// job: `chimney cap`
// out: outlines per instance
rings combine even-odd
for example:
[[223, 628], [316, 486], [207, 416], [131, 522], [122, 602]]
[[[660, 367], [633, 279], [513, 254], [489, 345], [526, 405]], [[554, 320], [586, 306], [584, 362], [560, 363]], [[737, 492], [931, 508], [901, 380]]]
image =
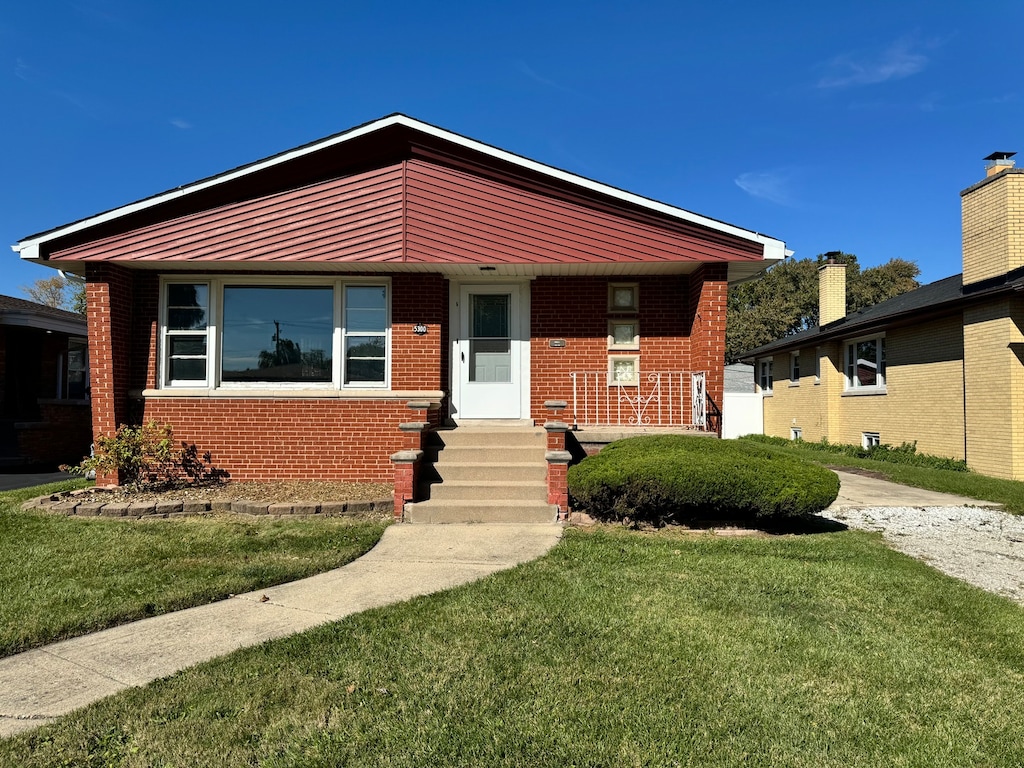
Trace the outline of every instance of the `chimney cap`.
[[1008, 160], [1017, 154], [1016, 152], [994, 152], [984, 158], [986, 161], [995, 162], [1006, 160]]

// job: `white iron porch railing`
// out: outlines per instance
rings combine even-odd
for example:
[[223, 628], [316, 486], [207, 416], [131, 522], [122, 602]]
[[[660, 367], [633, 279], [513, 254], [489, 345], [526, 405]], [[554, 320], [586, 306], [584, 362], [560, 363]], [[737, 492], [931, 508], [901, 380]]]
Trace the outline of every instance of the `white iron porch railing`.
[[575, 426], [653, 426], [709, 429], [708, 423], [705, 372], [653, 372], [640, 375], [636, 384], [609, 383], [609, 372], [605, 371], [574, 371], [569, 374], [573, 383], [572, 411]]

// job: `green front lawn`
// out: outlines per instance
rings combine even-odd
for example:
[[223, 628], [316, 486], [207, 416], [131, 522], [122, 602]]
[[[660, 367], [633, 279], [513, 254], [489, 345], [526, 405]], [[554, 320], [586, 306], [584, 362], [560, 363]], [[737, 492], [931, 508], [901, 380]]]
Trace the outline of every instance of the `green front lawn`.
[[832, 453], [816, 448], [814, 443], [793, 441], [783, 445], [771, 444], [771, 448], [810, 462], [840, 468], [855, 468], [868, 469], [880, 473], [893, 482], [1002, 504], [1007, 512], [1024, 515], [1024, 482], [993, 478], [973, 472], [962, 472], [913, 466], [869, 459], [864, 459]]
[[0, 584], [4, 585], [0, 607], [0, 657], [58, 640], [153, 615], [222, 599], [228, 596], [300, 578], [343, 565], [369, 550], [379, 540], [387, 521], [340, 518], [282, 520], [235, 519], [228, 516], [142, 521], [73, 518], [20, 510], [21, 501], [48, 492], [86, 485], [82, 480], [0, 494]]
[[750, 538], [694, 536], [667, 529], [651, 534], [614, 529], [572, 530], [546, 558], [450, 591], [358, 615], [296, 636], [254, 647], [98, 703], [53, 725], [0, 743], [1, 765], [248, 766], [814, 766], [1020, 766], [1024, 729], [1024, 610], [888, 549], [877, 535], [851, 531], [815, 535]]

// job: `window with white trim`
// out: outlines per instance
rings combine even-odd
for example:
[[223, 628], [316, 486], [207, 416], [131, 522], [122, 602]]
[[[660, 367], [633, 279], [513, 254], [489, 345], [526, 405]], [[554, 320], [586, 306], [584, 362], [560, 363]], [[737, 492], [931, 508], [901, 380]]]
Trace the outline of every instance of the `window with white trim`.
[[390, 350], [390, 285], [385, 281], [282, 279], [225, 277], [193, 281], [165, 280], [161, 295], [161, 382], [163, 387], [231, 387], [264, 386], [380, 388], [388, 386]]
[[790, 432], [790, 439], [794, 441], [802, 440], [802, 427], [791, 427]]
[[876, 432], [862, 432], [862, 447], [865, 449], [869, 449], [874, 447], [878, 447], [881, 443], [880, 438], [880, 433]]
[[846, 344], [845, 359], [846, 390], [871, 389], [880, 390], [885, 388], [886, 363], [885, 350], [885, 336], [879, 336], [851, 341]]
[[817, 347], [815, 350], [815, 367], [814, 384], [820, 384], [821, 380], [821, 359], [822, 355], [821, 348]]
[[758, 384], [760, 392], [767, 394], [772, 393], [773, 383], [773, 359], [758, 361]]
[[800, 352], [794, 352], [790, 354], [790, 386], [798, 386], [800, 381]]

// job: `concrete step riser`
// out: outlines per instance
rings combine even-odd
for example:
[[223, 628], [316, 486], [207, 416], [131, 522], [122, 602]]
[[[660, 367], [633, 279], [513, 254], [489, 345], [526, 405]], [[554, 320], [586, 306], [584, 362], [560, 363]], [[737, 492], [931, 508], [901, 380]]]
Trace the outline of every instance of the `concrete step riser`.
[[543, 447], [546, 443], [546, 434], [544, 430], [515, 431], [489, 431], [456, 429], [449, 431], [441, 431], [434, 434], [432, 440], [439, 441], [446, 446], [470, 446], [493, 447], [501, 446], [514, 447]]
[[546, 482], [546, 464], [539, 462], [535, 462], [528, 465], [515, 465], [499, 463], [495, 464], [483, 464], [475, 463], [435, 465], [433, 469], [437, 476], [446, 482], [475, 481], [483, 483], [493, 482], [497, 479], [502, 482]]
[[452, 502], [441, 505], [434, 505], [430, 502], [423, 502], [407, 506], [404, 521], [411, 523], [524, 523], [537, 524], [552, 523], [555, 519], [555, 508], [550, 505], [525, 505], [510, 507], [497, 507], [492, 504], [472, 504]]
[[544, 448], [528, 447], [510, 447], [459, 446], [448, 447], [439, 452], [436, 462], [439, 466], [450, 464], [483, 463], [505, 464], [514, 463], [529, 463], [534, 462], [543, 464], [545, 460], [545, 452]]
[[545, 483], [516, 484], [503, 483], [499, 484], [471, 483], [461, 484], [440, 483], [432, 485], [430, 489], [431, 499], [436, 501], [461, 500], [479, 501], [483, 503], [489, 500], [499, 501], [546, 502], [547, 490]]

